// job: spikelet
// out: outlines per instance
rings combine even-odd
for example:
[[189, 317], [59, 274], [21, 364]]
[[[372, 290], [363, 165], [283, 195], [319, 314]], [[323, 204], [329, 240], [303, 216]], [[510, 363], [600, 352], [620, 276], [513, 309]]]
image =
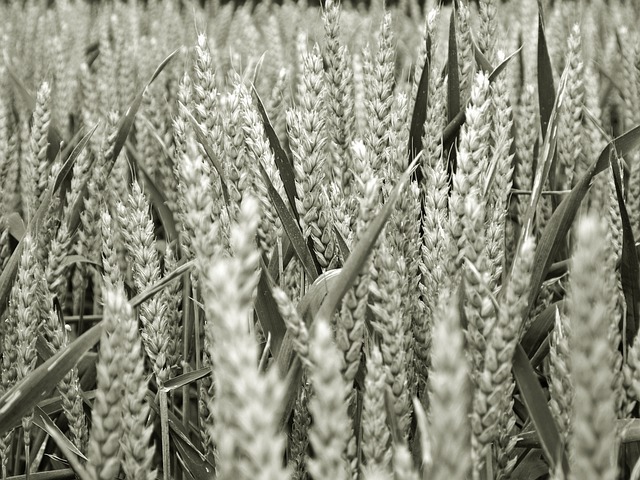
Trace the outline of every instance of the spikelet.
[[381, 336], [380, 347], [384, 367], [386, 383], [393, 396], [394, 402], [394, 411], [398, 421], [399, 430], [403, 434], [407, 434], [410, 422], [410, 395], [408, 383], [408, 347], [405, 334], [411, 325], [403, 318], [403, 303], [407, 301], [403, 294], [403, 283], [405, 279], [397, 272], [404, 270], [405, 259], [401, 257], [399, 260], [393, 256], [387, 244], [382, 242], [374, 258], [374, 267], [377, 274], [376, 281], [370, 283], [370, 298], [373, 302], [371, 308], [374, 313], [376, 322], [372, 322], [373, 329]]
[[278, 73], [277, 79], [270, 93], [266, 107], [266, 110], [269, 114], [271, 122], [278, 137], [282, 142], [286, 138], [285, 105], [288, 99], [287, 93], [288, 83], [287, 83], [290, 79], [290, 73], [289, 69], [282, 67]]
[[[123, 227], [122, 232], [126, 244], [129, 260], [132, 267], [134, 284], [137, 292], [141, 292], [160, 280], [160, 265], [149, 204], [137, 182], [132, 185], [132, 192], [128, 199], [126, 208], [122, 203], [118, 204], [117, 213], [120, 223]], [[140, 305], [140, 314], [142, 326], [142, 339], [147, 354], [152, 364], [153, 370], [159, 385], [167, 381], [171, 375], [170, 371], [173, 339], [169, 337], [168, 320], [166, 316], [167, 300], [165, 291]]]
[[389, 468], [391, 453], [388, 449], [388, 444], [390, 437], [390, 432], [385, 422], [386, 416], [384, 398], [387, 374], [383, 366], [383, 358], [377, 346], [373, 346], [367, 360], [367, 374], [365, 380], [365, 389], [363, 401], [362, 426], [362, 448], [364, 460], [367, 470], [378, 469], [384, 471]]
[[[405, 335], [404, 348], [407, 354], [406, 358], [408, 367], [407, 376], [409, 384], [413, 385], [414, 365], [413, 352], [417, 349], [428, 347], [427, 343], [422, 342], [417, 348], [414, 344], [414, 331], [423, 329], [422, 304], [419, 293], [421, 275], [419, 263], [412, 259], [420, 259], [421, 250], [420, 233], [420, 190], [417, 182], [411, 182], [405, 189], [395, 205], [386, 232], [386, 237], [391, 248], [393, 255], [400, 260], [398, 264], [400, 277], [400, 294], [403, 299], [401, 309], [403, 321], [402, 329]], [[424, 359], [429, 357], [425, 354]]]
[[[521, 190], [529, 191], [533, 188], [534, 147], [539, 135], [538, 131], [537, 110], [537, 101], [535, 97], [535, 88], [532, 84], [528, 84], [524, 87], [520, 101], [520, 105], [516, 112], [515, 120], [517, 133], [515, 140], [515, 144], [517, 160], [514, 171], [514, 180], [517, 188]], [[526, 214], [529, 204], [530, 194], [517, 195], [517, 211], [519, 224], [522, 226], [525, 222]]]
[[[270, 369], [265, 375], [258, 371], [256, 340], [248, 329], [258, 275], [259, 254], [255, 242], [259, 220], [257, 200], [248, 196], [241, 206], [237, 223], [232, 228], [230, 241], [234, 251], [234, 257], [224, 258], [220, 255], [202, 259], [199, 263], [206, 317], [205, 332], [208, 341], [207, 346], [213, 367], [213, 380], [215, 387], [215, 394], [208, 404], [215, 420], [210, 433], [217, 447], [217, 469], [219, 478], [284, 478], [288, 472], [281, 466], [285, 440], [278, 432], [279, 406], [284, 394], [284, 386], [278, 377], [278, 369]], [[238, 458], [237, 452], [247, 452], [242, 457]]]
[[433, 462], [429, 478], [436, 480], [462, 480], [468, 477], [470, 466], [470, 442], [471, 434], [467, 417], [470, 410], [471, 393], [469, 379], [469, 370], [464, 352], [464, 339], [460, 324], [456, 298], [444, 291], [440, 297], [434, 317], [433, 347], [431, 353], [432, 368], [428, 383], [430, 406], [429, 416], [431, 437], [431, 447]]
[[[69, 423], [69, 429], [73, 443], [80, 451], [84, 451], [86, 447], [88, 436], [87, 424], [83, 407], [83, 399], [77, 367], [73, 367], [57, 385], [57, 389], [61, 397], [63, 411]], [[62, 323], [59, 314], [51, 307], [43, 320], [42, 330], [47, 343], [53, 352], [57, 352], [67, 345], [69, 342], [67, 330], [68, 326]], [[48, 298], [50, 304], [53, 304], [51, 296], [49, 293]]]
[[127, 358], [129, 347], [127, 336], [124, 327], [127, 323], [127, 313], [126, 298], [124, 294], [113, 295], [109, 292], [105, 297], [104, 326], [100, 341], [99, 355], [96, 367], [97, 385], [95, 398], [92, 410], [92, 426], [89, 438], [87, 472], [93, 480], [115, 478], [120, 470], [121, 453], [120, 447], [123, 431], [122, 419], [123, 415], [122, 399], [125, 391], [122, 374]]
[[457, 159], [458, 163], [457, 171], [453, 177], [453, 186], [449, 202], [450, 208], [449, 226], [452, 238], [458, 248], [454, 257], [447, 267], [450, 276], [455, 274], [460, 265], [460, 260], [455, 258], [464, 247], [465, 241], [463, 230], [462, 220], [465, 214], [465, 200], [473, 192], [479, 195], [481, 172], [486, 171], [490, 131], [489, 110], [490, 106], [488, 77], [480, 71], [476, 77], [471, 93], [470, 102], [466, 112], [466, 122], [462, 129], [460, 136]]
[[560, 432], [564, 439], [568, 439], [571, 433], [571, 423], [574, 389], [569, 373], [571, 369], [571, 354], [569, 350], [569, 339], [571, 326], [567, 314], [556, 311], [555, 329], [552, 334], [552, 339], [550, 347], [549, 380], [550, 401], [549, 405]]
[[[491, 138], [492, 142], [491, 155], [490, 176], [485, 182], [489, 182], [487, 206], [489, 213], [487, 233], [487, 256], [491, 264], [492, 290], [496, 289], [502, 276], [505, 254], [506, 218], [507, 214], [509, 193], [512, 186], [512, 178], [513, 174], [511, 148], [512, 141], [511, 132], [512, 126], [511, 113], [505, 75], [497, 76], [491, 86], [492, 124]], [[500, 51], [495, 54], [499, 62], [504, 59], [504, 53]]]
[[476, 195], [472, 195], [465, 201], [465, 215], [463, 220], [466, 243], [460, 255], [467, 263], [464, 269], [464, 287], [465, 295], [464, 310], [468, 320], [467, 330], [468, 350], [471, 358], [472, 376], [476, 380], [483, 370], [484, 366], [484, 357], [488, 334], [491, 330], [495, 321], [495, 310], [491, 299], [490, 284], [490, 269], [484, 249], [486, 239], [483, 225], [485, 216], [484, 204], [480, 202]]
[[262, 249], [268, 253], [274, 247], [278, 233], [282, 228], [280, 220], [269, 198], [263, 178], [257, 168], [260, 163], [265, 169], [276, 189], [281, 189], [281, 181], [278, 182], [279, 176], [275, 171], [275, 159], [267, 140], [262, 121], [252, 103], [251, 97], [246, 89], [242, 92], [240, 101], [243, 121], [242, 127], [245, 135], [245, 143], [249, 157], [250, 164], [254, 165], [253, 170], [253, 193], [260, 201], [263, 215], [259, 231], [259, 236]]
[[489, 61], [493, 60], [495, 51], [497, 20], [497, 8], [495, 0], [481, 0], [479, 8], [480, 18], [480, 27], [478, 37], [478, 47], [480, 50]]
[[323, 18], [326, 41], [323, 51], [326, 64], [325, 71], [326, 96], [325, 107], [327, 113], [326, 118], [327, 145], [329, 153], [325, 171], [348, 197], [351, 180], [349, 169], [350, 144], [353, 139], [355, 124], [353, 86], [353, 72], [347, 47], [341, 43], [339, 36], [340, 10], [340, 2], [327, 1], [323, 13]]
[[27, 191], [23, 191], [23, 203], [26, 207], [25, 214], [25, 220], [29, 221], [35, 213], [39, 205], [39, 199], [46, 186], [46, 182], [48, 178], [48, 164], [46, 156], [48, 143], [47, 135], [51, 119], [50, 103], [51, 101], [51, 90], [48, 83], [44, 82], [40, 87], [36, 99], [36, 107], [33, 113], [32, 119], [31, 134], [29, 140], [29, 152], [28, 159], [25, 163], [25, 169], [23, 173], [27, 176], [26, 180], [28, 187]]
[[122, 367], [121, 375], [124, 388], [122, 407], [122, 467], [128, 478], [145, 479], [151, 479], [156, 478], [156, 472], [151, 468], [155, 449], [149, 445], [153, 431], [153, 425], [147, 425], [147, 419], [150, 411], [150, 407], [146, 398], [147, 392], [147, 381], [144, 369], [144, 360], [143, 351], [139, 336], [137, 323], [132, 308], [128, 303], [121, 288], [113, 290], [106, 290], [105, 295], [105, 301], [106, 309], [117, 310], [120, 322], [117, 328], [122, 330], [123, 342], [127, 348], [123, 350]]
[[367, 55], [366, 51], [361, 54], [355, 51], [352, 57], [353, 79], [354, 112], [355, 122], [355, 129], [356, 133], [353, 138], [361, 138], [368, 130], [367, 126], [368, 118], [367, 110], [365, 106], [366, 98], [366, 91], [363, 55]]
[[365, 136], [367, 147], [372, 150], [373, 160], [372, 167], [375, 175], [383, 175], [382, 167], [387, 161], [388, 131], [390, 127], [390, 114], [393, 102], [394, 68], [395, 62], [393, 44], [394, 40], [391, 28], [391, 15], [387, 12], [383, 18], [378, 36], [378, 50], [375, 56], [371, 60], [371, 64], [367, 70], [365, 77], [365, 102], [369, 127], [368, 132]]
[[278, 307], [278, 309], [287, 327], [287, 331], [290, 332], [293, 338], [293, 348], [303, 364], [307, 367], [311, 365], [309, 357], [309, 333], [305, 323], [298, 313], [293, 304], [285, 292], [281, 288], [274, 286], [272, 292], [273, 297]]
[[66, 196], [66, 202], [63, 207], [60, 225], [55, 235], [51, 240], [49, 248], [49, 253], [45, 263], [45, 275], [49, 290], [53, 295], [57, 297], [61, 305], [65, 305], [67, 289], [67, 275], [68, 267], [63, 260], [68, 255], [72, 248], [72, 235], [69, 229], [69, 223], [73, 208], [80, 197], [83, 181], [87, 179], [88, 171], [88, 155], [86, 151], [76, 159], [73, 168], [73, 175], [71, 181], [69, 190]]
[[309, 431], [310, 444], [315, 453], [315, 457], [308, 460], [308, 470], [311, 477], [316, 480], [326, 479], [345, 480], [349, 478], [347, 471], [348, 465], [344, 455], [347, 450], [348, 442], [352, 435], [351, 422], [347, 412], [347, 399], [350, 389], [340, 372], [344, 362], [342, 355], [332, 342], [330, 327], [325, 320], [317, 319], [311, 344], [310, 355], [315, 367], [311, 370], [310, 377], [314, 392], [309, 404], [309, 410], [314, 421]]
[[[195, 256], [197, 261], [203, 258], [208, 258], [213, 252], [214, 247], [218, 242], [219, 233], [210, 229], [213, 216], [213, 191], [209, 175], [209, 168], [201, 156], [191, 151], [184, 151], [180, 155], [175, 168], [179, 182], [180, 196], [181, 200], [180, 204], [181, 212], [179, 216], [183, 230], [182, 243], [191, 256]], [[173, 126], [180, 129], [179, 121]]]
[[558, 162], [564, 179], [563, 188], [570, 189], [574, 183], [574, 172], [583, 163], [582, 156], [582, 106], [584, 99], [583, 64], [581, 56], [581, 35], [579, 25], [574, 25], [568, 40], [568, 49], [565, 64], [565, 71], [566, 79], [563, 99], [558, 108], [558, 123], [557, 142]]
[[[41, 322], [39, 307], [37, 298], [40, 294], [39, 290], [42, 285], [42, 267], [39, 263], [36, 256], [36, 242], [28, 233], [22, 240], [25, 245], [21, 256], [16, 280], [10, 293], [8, 318], [4, 327], [2, 377], [2, 383], [5, 390], [17, 382], [25, 378], [35, 367], [37, 357], [35, 347], [35, 343]], [[25, 452], [28, 458], [31, 441], [31, 431], [33, 414], [29, 413], [22, 418], [23, 436]]]
[[312, 394], [312, 389], [305, 371], [302, 378], [302, 383], [299, 389], [294, 407], [291, 432], [289, 440], [289, 454], [291, 459], [289, 464], [293, 466], [292, 480], [300, 480], [307, 477], [307, 464], [308, 460], [307, 451], [309, 444], [309, 429], [311, 422], [309, 410], [309, 398]]
[[303, 235], [312, 239], [316, 256], [321, 267], [326, 268], [334, 257], [336, 248], [332, 230], [330, 213], [331, 209], [329, 201], [322, 188], [325, 183], [325, 168], [323, 164], [326, 150], [326, 137], [324, 133], [325, 123], [322, 117], [325, 106], [324, 75], [322, 71], [322, 60], [317, 44], [312, 51], [304, 54], [301, 81], [298, 86], [301, 104], [287, 113], [287, 123], [289, 130], [289, 141], [293, 156], [296, 190], [296, 207], [299, 214]]
[[216, 124], [217, 122], [216, 113], [218, 101], [218, 94], [215, 83], [214, 64], [211, 50], [209, 47], [209, 40], [204, 33], [198, 34], [195, 49], [196, 56], [195, 63], [195, 74], [193, 86], [195, 112], [198, 120], [204, 128], [214, 147], [218, 145]]
[[572, 420], [572, 433], [569, 443], [572, 463], [571, 478], [580, 479], [616, 479], [616, 403], [611, 383], [611, 364], [613, 353], [611, 344], [608, 340], [610, 308], [615, 286], [610, 275], [602, 273], [607, 261], [606, 242], [606, 230], [600, 221], [588, 216], [579, 225], [577, 233], [577, 244], [572, 259], [568, 300], [568, 311], [573, 327], [568, 338], [571, 355], [571, 377], [575, 390]]
[[[513, 392], [515, 385], [511, 372], [513, 361], [513, 355], [524, 325], [523, 311], [527, 301], [529, 287], [535, 252], [534, 239], [530, 237], [525, 239], [518, 256], [516, 257], [510, 282], [506, 286], [506, 291], [501, 302], [496, 325], [489, 339], [489, 344], [496, 353], [498, 368], [492, 372], [491, 378], [492, 388], [488, 391], [490, 397], [497, 391], [503, 391], [503, 397], [498, 400], [502, 414], [498, 416], [496, 449], [497, 478], [510, 478], [516, 461], [515, 451], [516, 439], [514, 428], [516, 420], [513, 410]], [[488, 364], [485, 357], [485, 371]]]
[[[446, 105], [444, 99], [444, 81], [436, 71], [437, 67], [433, 64], [429, 84], [430, 100], [426, 116], [422, 140], [423, 152], [421, 166], [423, 173], [423, 180], [420, 186], [422, 202], [422, 242], [419, 265], [421, 276], [419, 287], [422, 297], [424, 314], [416, 317], [412, 326], [415, 341], [414, 350], [416, 371], [423, 381], [426, 380], [429, 361], [429, 352], [431, 319], [437, 303], [441, 285], [444, 280], [445, 259], [449, 255], [455, 256], [455, 245], [452, 245], [449, 229], [447, 228], [448, 210], [449, 181], [445, 160], [443, 156], [441, 139], [446, 120]], [[434, 33], [435, 14], [429, 14], [427, 27], [430, 33]], [[454, 252], [450, 251], [453, 246]]]
[[[361, 352], [364, 339], [365, 317], [370, 277], [367, 264], [365, 265], [349, 290], [345, 294], [336, 326], [336, 341], [338, 348], [343, 352], [345, 363], [342, 371], [348, 384], [352, 384], [360, 364]], [[379, 192], [379, 182], [374, 178], [370, 178], [363, 186], [363, 197], [360, 204], [359, 215], [357, 220], [356, 239], [363, 233], [373, 216], [374, 210], [378, 204]]]
[[102, 260], [103, 272], [103, 278], [106, 288], [114, 288], [119, 285], [124, 283], [124, 278], [119, 268], [117, 251], [116, 251], [114, 230], [113, 225], [113, 220], [107, 209], [104, 209], [101, 215]]
[[224, 107], [225, 113], [222, 120], [223, 146], [227, 183], [229, 191], [231, 215], [234, 219], [243, 198], [250, 189], [253, 181], [250, 167], [247, 163], [248, 159], [244, 144], [240, 104], [242, 85], [235, 85], [233, 91], [223, 97], [221, 102]]
[[466, 101], [469, 97], [473, 82], [474, 82], [475, 64], [471, 33], [469, 4], [468, 0], [457, 0], [456, 7], [456, 18], [457, 22], [456, 29], [456, 39], [458, 51], [458, 61], [460, 88], [460, 97], [462, 102]]

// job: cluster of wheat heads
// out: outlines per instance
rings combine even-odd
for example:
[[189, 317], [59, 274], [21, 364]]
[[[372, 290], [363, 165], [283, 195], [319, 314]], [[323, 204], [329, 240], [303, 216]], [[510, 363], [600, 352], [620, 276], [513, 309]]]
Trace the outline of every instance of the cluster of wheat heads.
[[406, 0], [390, 7], [375, 1], [367, 10], [329, 1], [319, 8], [301, 2], [226, 4], [163, 0], [94, 3], [25, 1], [0, 4], [0, 359], [0, 462], [2, 478], [153, 479], [434, 479], [639, 478], [640, 412], [639, 268], [634, 238], [640, 234], [640, 133], [640, 35], [635, 28], [639, 15], [631, 2], [603, 2], [457, 1], [452, 8]]

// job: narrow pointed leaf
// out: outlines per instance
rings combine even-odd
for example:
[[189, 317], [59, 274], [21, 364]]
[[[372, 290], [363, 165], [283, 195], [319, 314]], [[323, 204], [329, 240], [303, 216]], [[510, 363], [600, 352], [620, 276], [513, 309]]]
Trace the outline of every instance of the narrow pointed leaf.
[[[139, 109], [146, 91], [164, 69], [175, 57], [180, 51], [178, 48], [165, 58], [158, 66], [145, 86], [136, 96], [123, 117], [119, 120], [119, 125], [114, 144], [113, 159], [117, 159], [124, 145], [133, 125], [135, 117]], [[114, 165], [109, 165], [107, 174], [113, 166]]]
[[275, 208], [282, 223], [284, 229], [295, 251], [296, 255], [300, 261], [307, 275], [314, 281], [318, 275], [318, 271], [315, 264], [313, 254], [309, 249], [308, 243], [305, 241], [303, 236], [296, 221], [273, 185], [263, 165], [258, 164], [261, 175], [267, 189], [271, 202]]
[[226, 204], [229, 205], [229, 197], [225, 174], [223, 168], [210, 143], [205, 133], [198, 122], [188, 110], [185, 106], [181, 106], [183, 112], [189, 121], [197, 138], [198, 142], [203, 148], [207, 156], [217, 172], [220, 180], [223, 196]]
[[530, 200], [525, 219], [523, 233], [520, 238], [522, 239], [532, 234], [533, 222], [542, 190], [546, 180], [549, 176], [556, 152], [558, 120], [558, 107], [563, 100], [567, 78], [565, 71], [560, 83], [559, 90], [550, 114], [549, 127], [546, 132], [534, 179]]
[[190, 260], [180, 265], [174, 270], [166, 275], [156, 283], [134, 297], [128, 302], [135, 308], [145, 301], [149, 299], [154, 295], [165, 288], [168, 284], [180, 276], [190, 271], [194, 264], [195, 260]]
[[524, 334], [521, 341], [521, 344], [527, 355], [531, 359], [554, 326], [555, 320], [556, 310], [562, 310], [564, 307], [564, 300], [560, 300], [548, 306], [533, 319], [529, 328]]
[[[623, 333], [626, 341], [626, 345], [630, 347], [633, 343], [638, 331], [638, 310], [640, 298], [640, 290], [638, 258], [635, 246], [635, 241], [624, 199], [621, 174], [615, 153], [614, 151], [610, 157], [623, 232], [623, 242], [621, 256], [621, 264], [620, 269], [622, 286], [626, 304], [626, 316], [625, 329]], [[639, 167], [634, 164], [634, 168]]]
[[74, 457], [75, 463], [79, 464], [77, 456], [78, 457], [87, 462], [87, 458], [84, 455], [62, 432], [47, 414], [37, 405], [34, 410], [34, 423], [45, 432], [48, 433], [58, 446], [69, 451], [71, 455], [70, 455], [64, 454], [68, 461], [73, 464], [69, 457], [72, 455]]
[[511, 60], [515, 57], [519, 55], [523, 48], [523, 44], [521, 46], [507, 57], [497, 66], [492, 70], [489, 76], [489, 82], [492, 83], [500, 74], [507, 66]]
[[185, 373], [175, 377], [165, 382], [162, 388], [168, 392], [177, 389], [201, 379], [211, 374], [212, 372], [211, 367], [203, 367], [203, 368]]
[[476, 43], [472, 40], [473, 47], [474, 51], [474, 57], [476, 62], [479, 67], [484, 73], [489, 74], [493, 71], [493, 67], [491, 63], [485, 56], [478, 47]]
[[558, 454], [562, 455], [561, 462], [564, 472], [568, 472], [568, 462], [563, 447], [563, 443], [552, 415], [549, 409], [546, 398], [527, 356], [522, 347], [518, 345], [514, 354], [513, 363], [513, 372], [517, 385], [535, 428], [545, 457], [549, 465], [549, 470], [554, 471], [557, 464]]
[[260, 276], [258, 283], [255, 304], [255, 312], [265, 333], [271, 333], [271, 344], [270, 348], [273, 356], [277, 357], [284, 338], [286, 333], [286, 325], [281, 315], [273, 296], [271, 285], [272, 281], [269, 276], [267, 268], [263, 261]]
[[458, 57], [456, 35], [455, 9], [452, 9], [449, 26], [448, 51], [448, 78], [447, 101], [448, 122], [452, 121], [461, 108], [460, 101], [460, 87], [458, 69]]
[[[60, 469], [43, 472], [30, 473], [30, 480], [72, 480], [77, 478], [75, 473], [73, 469], [67, 468], [63, 468], [65, 469]], [[27, 476], [23, 474], [21, 475], [7, 477], [7, 480], [25, 480]]]
[[18, 241], [22, 240], [23, 237], [26, 231], [26, 227], [22, 218], [18, 212], [13, 212], [5, 216], [5, 220], [6, 226], [10, 234]]
[[[416, 98], [413, 110], [410, 130], [408, 150], [409, 156], [409, 163], [412, 163], [422, 149], [422, 137], [424, 133], [424, 126], [428, 105], [428, 91], [431, 60], [431, 37], [427, 33], [426, 42], [426, 55], [417, 91]], [[416, 172], [416, 177], [420, 182], [421, 176], [420, 168]]]
[[551, 63], [546, 41], [541, 6], [538, 13], [538, 50], [537, 55], [538, 77], [538, 90], [540, 118], [542, 132], [543, 138], [547, 131], [556, 96]]
[[103, 324], [99, 323], [57, 353], [6, 392], [0, 398], [0, 435], [6, 434], [14, 419], [21, 418], [30, 412], [43, 397], [49, 395], [60, 381], [76, 364], [82, 355], [97, 343], [100, 338]]
[[296, 197], [295, 176], [293, 166], [281, 144], [269, 119], [267, 113], [256, 89], [252, 86], [254, 97], [258, 111], [262, 119], [266, 136], [268, 140], [271, 150], [274, 155], [275, 163], [281, 179], [290, 205], [295, 219], [299, 224], [299, 216], [295, 201]]
[[345, 262], [347, 260], [350, 254], [350, 250], [344, 238], [341, 233], [338, 229], [334, 227], [334, 230], [338, 246], [341, 254]]

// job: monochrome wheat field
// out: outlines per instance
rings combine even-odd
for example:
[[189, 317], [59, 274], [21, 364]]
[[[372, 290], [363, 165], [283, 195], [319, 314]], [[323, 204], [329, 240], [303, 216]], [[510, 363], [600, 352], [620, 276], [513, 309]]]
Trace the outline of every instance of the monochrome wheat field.
[[640, 5], [634, 1], [455, 0], [452, 5], [404, 0], [390, 6], [375, 0], [367, 7], [327, 0], [320, 7], [290, 0], [232, 3], [159, 0], [138, 1], [30, 0], [0, 4], [0, 466], [2, 479], [440, 480], [549, 479], [599, 480], [640, 479], [640, 268], [636, 246], [640, 225]]

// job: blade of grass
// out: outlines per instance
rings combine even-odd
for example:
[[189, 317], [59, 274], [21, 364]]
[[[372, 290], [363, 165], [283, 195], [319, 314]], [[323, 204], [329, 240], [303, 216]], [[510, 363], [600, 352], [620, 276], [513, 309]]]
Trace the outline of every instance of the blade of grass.
[[223, 169], [206, 135], [198, 122], [188, 110], [185, 106], [181, 105], [180, 107], [190, 123], [196, 136], [198, 142], [203, 148], [209, 160], [216, 170], [220, 179], [223, 196], [226, 205], [230, 204], [227, 184]]
[[263, 165], [258, 164], [261, 175], [267, 189], [271, 201], [275, 208], [282, 223], [284, 229], [293, 247], [295, 252], [303, 267], [307, 275], [314, 281], [318, 276], [318, 271], [315, 263], [313, 254], [309, 249], [308, 243], [305, 240], [296, 221], [273, 185]]
[[191, 371], [177, 376], [171, 379], [164, 383], [163, 388], [166, 392], [170, 392], [177, 389], [194, 382], [206, 376], [211, 374], [212, 371], [210, 367], [204, 367], [197, 370]]
[[18, 241], [22, 240], [23, 237], [26, 232], [26, 227], [22, 218], [18, 212], [11, 212], [10, 214], [6, 215], [4, 219], [8, 230], [10, 235], [11, 235]]
[[472, 38], [472, 42], [474, 51], [474, 56], [476, 63], [484, 73], [490, 74], [494, 70], [490, 62], [484, 55], [479, 48]]
[[338, 229], [334, 227], [334, 231], [336, 236], [338, 247], [342, 256], [345, 262], [347, 260], [350, 254], [350, 250], [344, 238], [341, 233]]
[[542, 136], [545, 137], [554, 105], [554, 101], [556, 94], [553, 77], [551, 62], [547, 46], [543, 20], [542, 7], [538, 1], [539, 8], [538, 13], [538, 42], [537, 61], [538, 73], [537, 77], [538, 81], [538, 93], [540, 117]]
[[262, 261], [262, 267], [257, 289], [255, 304], [255, 312], [265, 333], [269, 332], [271, 335], [271, 352], [274, 357], [277, 357], [286, 333], [286, 325], [274, 300], [271, 287], [272, 281], [269, 276], [267, 267]]
[[[170, 439], [183, 457], [183, 466], [187, 468], [190, 475], [197, 480], [211, 478], [215, 471], [215, 467], [207, 459], [195, 446], [189, 438], [189, 433], [174, 413], [169, 409], [167, 415], [168, 423], [170, 430]], [[156, 415], [160, 413], [160, 408], [150, 392], [147, 397], [149, 403]]]
[[0, 398], [0, 435], [6, 433], [11, 426], [14, 419], [19, 419], [30, 412], [43, 397], [50, 394], [59, 382], [78, 361], [82, 355], [97, 343], [102, 331], [102, 323], [99, 323], [54, 355], [6, 392]]
[[87, 459], [81, 451], [68, 439], [47, 414], [39, 406], [35, 406], [34, 412], [33, 423], [47, 433], [56, 443], [62, 450], [66, 449], [69, 453], [65, 453], [65, 457], [71, 465], [80, 465], [78, 458], [79, 456], [86, 463]]
[[154, 295], [165, 288], [169, 283], [184, 274], [190, 271], [194, 264], [195, 260], [190, 260], [183, 263], [170, 273], [166, 274], [163, 278], [153, 285], [137, 295], [128, 302], [135, 308], [145, 301], [149, 299]]
[[551, 304], [535, 317], [529, 328], [524, 334], [521, 341], [521, 345], [527, 354], [528, 358], [532, 358], [555, 324], [555, 315], [557, 309], [562, 310], [564, 307], [564, 299]]
[[621, 280], [626, 306], [626, 321], [622, 321], [624, 328], [620, 330], [623, 332], [623, 338], [627, 346], [631, 346], [633, 343], [638, 331], [639, 314], [638, 310], [640, 299], [640, 290], [638, 256], [636, 250], [634, 237], [624, 199], [621, 174], [617, 160], [616, 152], [612, 151], [610, 157], [610, 162], [613, 173], [616, 193], [621, 220], [623, 233], [623, 242], [621, 256], [621, 263], [620, 268]]
[[168, 404], [167, 391], [164, 389], [160, 389], [159, 394], [161, 429], [162, 462], [163, 468], [163, 480], [169, 480], [170, 476], [170, 453], [169, 438], [168, 415]]
[[266, 111], [257, 91], [252, 84], [252, 90], [258, 111], [262, 118], [265, 132], [271, 149], [274, 155], [275, 162], [281, 179], [296, 222], [299, 224], [299, 215], [297, 211], [295, 200], [296, 196], [295, 181], [295, 176], [293, 166], [282, 146], [272, 125], [269, 119]]
[[[60, 480], [73, 479], [77, 478], [74, 470], [69, 468], [59, 469], [50, 471], [33, 473], [30, 474], [30, 480]], [[19, 475], [7, 477], [7, 480], [25, 480], [27, 475], [23, 475]]]
[[537, 207], [543, 187], [549, 175], [555, 157], [557, 140], [557, 115], [558, 107], [563, 100], [567, 78], [566, 71], [561, 80], [559, 89], [550, 113], [549, 128], [546, 129], [546, 133], [542, 147], [542, 151], [538, 163], [528, 209], [526, 214], [523, 231], [521, 235], [521, 240], [531, 235]]
[[[426, 39], [426, 53], [423, 68], [419, 82], [412, 114], [408, 147], [410, 165], [422, 150], [422, 137], [424, 133], [424, 124], [428, 107], [428, 92], [431, 58], [431, 46], [432, 40], [428, 33]], [[422, 178], [422, 172], [418, 168], [415, 173], [415, 178], [419, 183]]]
[[558, 461], [558, 454], [562, 455], [560, 461], [565, 475], [569, 470], [567, 458], [563, 448], [563, 443], [552, 415], [549, 409], [546, 398], [536, 375], [522, 346], [518, 345], [514, 354], [513, 363], [513, 373], [519, 390], [526, 406], [539, 438], [543, 453], [549, 465], [549, 470], [554, 472]]
[[449, 28], [448, 49], [448, 77], [447, 102], [448, 122], [452, 121], [461, 108], [460, 101], [460, 87], [458, 69], [458, 57], [456, 36], [455, 7], [451, 12]]

